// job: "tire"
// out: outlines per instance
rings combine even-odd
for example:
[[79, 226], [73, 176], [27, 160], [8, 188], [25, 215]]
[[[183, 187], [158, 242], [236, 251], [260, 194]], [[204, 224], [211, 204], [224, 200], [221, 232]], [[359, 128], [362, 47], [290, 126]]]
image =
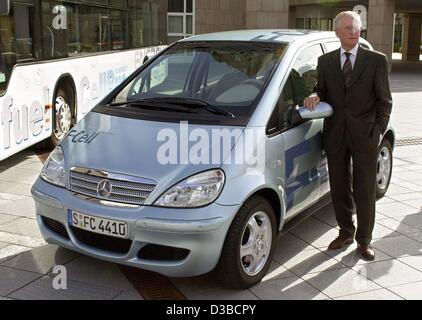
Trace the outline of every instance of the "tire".
[[[228, 231], [218, 265], [216, 269], [218, 275], [222, 283], [226, 286], [231, 288], [242, 289], [248, 288], [257, 283], [264, 277], [271, 263], [272, 257], [274, 250], [276, 235], [276, 218], [272, 207], [266, 199], [260, 196], [253, 196], [242, 205], [235, 217]], [[246, 243], [250, 243], [252, 254], [247, 255], [241, 254], [241, 247], [245, 248]], [[250, 231], [255, 227], [258, 234], [260, 241], [255, 238], [253, 242]], [[255, 256], [259, 262], [255, 264], [251, 263], [251, 256]], [[252, 223], [255, 220], [256, 225]], [[266, 225], [265, 229], [261, 228]]]
[[381, 143], [379, 147], [378, 155], [376, 183], [376, 200], [381, 199], [386, 193], [388, 189], [391, 180], [393, 163], [392, 148], [391, 143], [385, 138]]
[[73, 88], [69, 85], [63, 84], [59, 84], [57, 89], [53, 100], [52, 123], [52, 133], [47, 143], [48, 147], [53, 148], [58, 145], [61, 140], [67, 133], [76, 123], [76, 103], [75, 94]]

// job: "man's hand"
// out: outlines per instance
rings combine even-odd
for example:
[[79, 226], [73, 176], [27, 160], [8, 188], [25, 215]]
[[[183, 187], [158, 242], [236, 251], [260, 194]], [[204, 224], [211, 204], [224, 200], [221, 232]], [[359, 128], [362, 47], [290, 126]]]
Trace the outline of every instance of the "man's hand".
[[320, 100], [319, 96], [315, 93], [312, 94], [304, 100], [304, 104], [305, 108], [309, 110], [310, 111], [314, 111], [316, 106], [320, 101]]

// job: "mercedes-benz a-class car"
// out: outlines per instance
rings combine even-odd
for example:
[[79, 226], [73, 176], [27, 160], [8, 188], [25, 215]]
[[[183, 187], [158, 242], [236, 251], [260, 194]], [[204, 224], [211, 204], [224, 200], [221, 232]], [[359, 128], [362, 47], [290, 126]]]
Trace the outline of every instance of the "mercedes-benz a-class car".
[[[216, 269], [223, 282], [230, 287], [245, 288], [259, 282], [267, 271], [271, 262], [277, 236], [298, 214], [308, 212], [329, 198], [327, 162], [321, 143], [324, 117], [330, 116], [334, 109], [322, 102], [313, 113], [300, 107], [316, 83], [318, 57], [340, 46], [334, 32], [312, 32], [296, 30], [247, 30], [200, 35], [179, 41], [152, 58], [107, 96], [72, 129], [51, 154], [32, 190], [39, 227], [46, 241], [100, 259], [150, 270], [172, 277], [200, 275]], [[390, 127], [380, 140], [376, 195], [381, 198], [387, 190], [391, 176], [394, 133]], [[361, 38], [361, 45], [372, 49], [368, 42]]]

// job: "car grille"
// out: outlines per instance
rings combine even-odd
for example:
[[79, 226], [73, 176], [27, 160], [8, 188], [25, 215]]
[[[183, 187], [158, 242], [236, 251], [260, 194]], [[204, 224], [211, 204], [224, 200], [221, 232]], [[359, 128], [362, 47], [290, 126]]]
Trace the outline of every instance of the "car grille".
[[74, 227], [70, 227], [74, 236], [78, 239], [78, 241], [92, 247], [105, 251], [121, 254], [125, 254], [129, 251], [132, 241], [128, 239], [124, 239], [98, 234], [80, 229]]
[[[96, 198], [114, 202], [138, 205], [141, 205], [150, 194], [155, 187], [155, 182], [152, 180], [110, 173], [88, 169], [78, 168], [73, 168], [70, 172], [70, 190], [76, 193]], [[111, 193], [106, 196], [102, 196], [97, 192], [98, 184], [104, 180], [108, 180], [111, 185]]]

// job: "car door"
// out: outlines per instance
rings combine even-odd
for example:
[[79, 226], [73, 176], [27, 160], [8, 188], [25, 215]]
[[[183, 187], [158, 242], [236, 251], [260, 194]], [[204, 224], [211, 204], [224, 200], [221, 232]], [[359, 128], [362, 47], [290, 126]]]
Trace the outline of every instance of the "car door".
[[321, 180], [326, 179], [327, 175], [326, 166], [322, 149], [322, 142], [321, 138], [323, 123], [323, 119], [307, 120], [308, 121], [301, 120], [298, 116], [297, 108], [303, 105], [303, 100], [312, 93], [317, 80], [317, 67], [318, 57], [323, 54], [321, 45], [318, 43], [303, 48], [295, 58], [289, 77], [293, 93], [293, 99], [292, 103], [285, 103], [282, 107], [282, 132], [284, 151], [286, 200], [287, 212], [286, 216], [290, 217], [302, 211], [309, 206], [319, 200]]

